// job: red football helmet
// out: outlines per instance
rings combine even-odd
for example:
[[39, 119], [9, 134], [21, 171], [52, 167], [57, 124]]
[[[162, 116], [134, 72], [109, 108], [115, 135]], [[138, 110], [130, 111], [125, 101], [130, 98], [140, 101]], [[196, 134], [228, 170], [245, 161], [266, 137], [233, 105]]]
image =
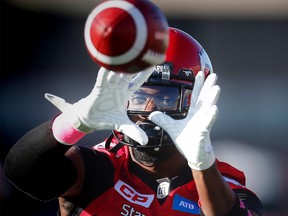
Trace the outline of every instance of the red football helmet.
[[208, 56], [203, 47], [191, 36], [185, 32], [175, 28], [169, 27], [169, 43], [168, 48], [166, 52], [166, 58], [165, 62], [171, 65], [170, 69], [171, 77], [171, 82], [185, 80], [193, 76], [195, 77], [199, 71], [203, 71], [207, 77], [211, 73], [213, 73], [212, 65]]
[[[151, 111], [159, 110], [165, 112], [173, 117], [178, 118], [185, 117], [189, 104], [190, 97], [194, 82], [195, 77], [199, 71], [203, 71], [206, 77], [211, 73], [213, 73], [212, 65], [207, 54], [201, 45], [190, 35], [178, 29], [170, 27], [169, 30], [169, 43], [164, 64], [155, 66], [155, 70], [154, 71], [146, 83], [137, 91], [133, 94], [128, 102], [127, 110], [129, 115], [140, 114], [145, 116], [151, 113]], [[150, 88], [149, 94], [147, 94], [147, 88]], [[151, 105], [151, 100], [153, 100], [154, 106]]]
[[[143, 84], [141, 88], [132, 94], [128, 101], [127, 108], [128, 115], [132, 121], [136, 122], [146, 133], [149, 139], [147, 146], [142, 146], [128, 137], [124, 135], [124, 139], [128, 143], [124, 143], [139, 149], [150, 147], [157, 148], [166, 145], [170, 145], [174, 143], [166, 132], [158, 126], [146, 119], [152, 111], [158, 110], [164, 112], [173, 118], [178, 119], [185, 118], [190, 104], [190, 98], [194, 83], [195, 77], [199, 71], [203, 71], [206, 77], [213, 72], [212, 66], [209, 57], [201, 45], [190, 35], [178, 29], [170, 27], [169, 30], [169, 44], [166, 53], [166, 59], [164, 63], [160, 65], [156, 65], [154, 71], [147, 81]], [[141, 121], [136, 121], [139, 116], [143, 117]]]

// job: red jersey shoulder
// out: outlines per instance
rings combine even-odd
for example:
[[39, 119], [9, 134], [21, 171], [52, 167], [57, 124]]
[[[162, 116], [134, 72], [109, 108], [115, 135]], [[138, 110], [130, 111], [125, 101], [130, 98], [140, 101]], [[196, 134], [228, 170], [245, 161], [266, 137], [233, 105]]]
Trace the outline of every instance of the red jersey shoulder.
[[[242, 188], [246, 186], [246, 178], [244, 172], [227, 163], [222, 161], [216, 160], [217, 166], [219, 170], [223, 176], [226, 181], [235, 188]], [[110, 152], [109, 149], [105, 148], [105, 141], [103, 142], [98, 144], [94, 146], [93, 147], [94, 150], [102, 152], [106, 154], [109, 158], [113, 164], [116, 169], [121, 167], [124, 165], [127, 169], [127, 162], [129, 158], [129, 150], [127, 146], [124, 146], [121, 148], [115, 153]], [[112, 142], [109, 148], [113, 148], [118, 143]]]
[[98, 144], [92, 147], [92, 149], [106, 154], [110, 160], [113, 164], [115, 168], [121, 166], [120, 164], [126, 163], [124, 162], [129, 160], [127, 160], [129, 157], [129, 150], [127, 146], [124, 146], [121, 148], [116, 152], [115, 153], [110, 151], [109, 150], [113, 148], [113, 147], [118, 144], [113, 142], [110, 145], [110, 149], [107, 149], [105, 146], [105, 141], [103, 142]]
[[246, 178], [244, 172], [227, 163], [222, 161], [216, 160], [217, 166], [219, 170], [223, 176], [225, 180], [229, 183], [234, 185], [238, 187], [245, 187], [246, 185]]

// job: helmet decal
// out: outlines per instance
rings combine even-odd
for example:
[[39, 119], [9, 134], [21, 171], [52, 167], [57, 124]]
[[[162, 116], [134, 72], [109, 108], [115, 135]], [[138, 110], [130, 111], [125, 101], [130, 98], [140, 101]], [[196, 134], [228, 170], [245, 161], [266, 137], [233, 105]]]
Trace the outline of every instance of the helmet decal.
[[183, 68], [181, 69], [180, 70], [178, 75], [179, 77], [180, 78], [192, 80], [194, 80], [195, 76], [194, 78], [194, 74], [192, 70]]
[[157, 75], [156, 76], [163, 80], [170, 80], [170, 75], [172, 70], [171, 69], [171, 64], [167, 63], [163, 63], [165, 64], [155, 66], [155, 71], [154, 69], [153, 76]]
[[188, 70], [182, 69], [181, 72], [186, 73], [184, 74], [188, 77], [193, 75], [192, 71], [190, 70]]

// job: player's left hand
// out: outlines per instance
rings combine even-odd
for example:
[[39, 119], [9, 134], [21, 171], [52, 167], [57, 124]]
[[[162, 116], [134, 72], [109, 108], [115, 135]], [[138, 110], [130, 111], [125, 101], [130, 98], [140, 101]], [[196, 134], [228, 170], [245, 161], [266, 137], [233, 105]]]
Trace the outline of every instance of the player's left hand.
[[143, 145], [147, 144], [148, 138], [145, 132], [128, 118], [126, 108], [126, 104], [131, 94], [139, 88], [149, 77], [153, 71], [154, 67], [149, 68], [144, 71], [133, 74], [114, 72], [101, 67], [98, 73], [95, 85], [90, 94], [86, 97], [73, 104], [68, 103], [63, 99], [57, 96], [50, 94], [45, 94], [45, 97], [55, 106], [62, 111], [61, 118], [63, 121], [58, 118], [55, 124], [61, 126], [67, 122], [76, 129], [87, 134], [97, 130], [116, 130], [125, 134], [133, 139]]
[[196, 77], [194, 86], [191, 97], [191, 103], [186, 119], [176, 120], [163, 113], [158, 111], [152, 112], [149, 117], [150, 120], [164, 129], [170, 136], [177, 148], [187, 160], [190, 167], [196, 170], [205, 170], [212, 166], [215, 161], [215, 158], [210, 138], [210, 130], [217, 117], [218, 109], [216, 105], [220, 92], [220, 86], [215, 85], [217, 78], [216, 74], [210, 74], [204, 83], [204, 72], [199, 72]]

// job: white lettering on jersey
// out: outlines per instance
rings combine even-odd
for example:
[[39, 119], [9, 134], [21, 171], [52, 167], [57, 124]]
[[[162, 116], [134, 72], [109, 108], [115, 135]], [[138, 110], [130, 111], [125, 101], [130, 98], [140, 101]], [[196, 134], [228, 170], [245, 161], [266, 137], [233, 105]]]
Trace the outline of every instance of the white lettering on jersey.
[[139, 212], [134, 208], [127, 204], [124, 204], [122, 207], [123, 212], [122, 210], [121, 215], [126, 216], [145, 216], [145, 214], [143, 214], [140, 212]]
[[190, 203], [183, 201], [181, 201], [179, 205], [180, 206], [185, 207], [183, 208], [194, 209], [194, 205]]
[[120, 180], [118, 180], [114, 187], [116, 191], [128, 201], [135, 204], [143, 206], [147, 208], [149, 207], [152, 202], [154, 198], [154, 195], [152, 194], [142, 194], [138, 192], [133, 188], [131, 186]]

